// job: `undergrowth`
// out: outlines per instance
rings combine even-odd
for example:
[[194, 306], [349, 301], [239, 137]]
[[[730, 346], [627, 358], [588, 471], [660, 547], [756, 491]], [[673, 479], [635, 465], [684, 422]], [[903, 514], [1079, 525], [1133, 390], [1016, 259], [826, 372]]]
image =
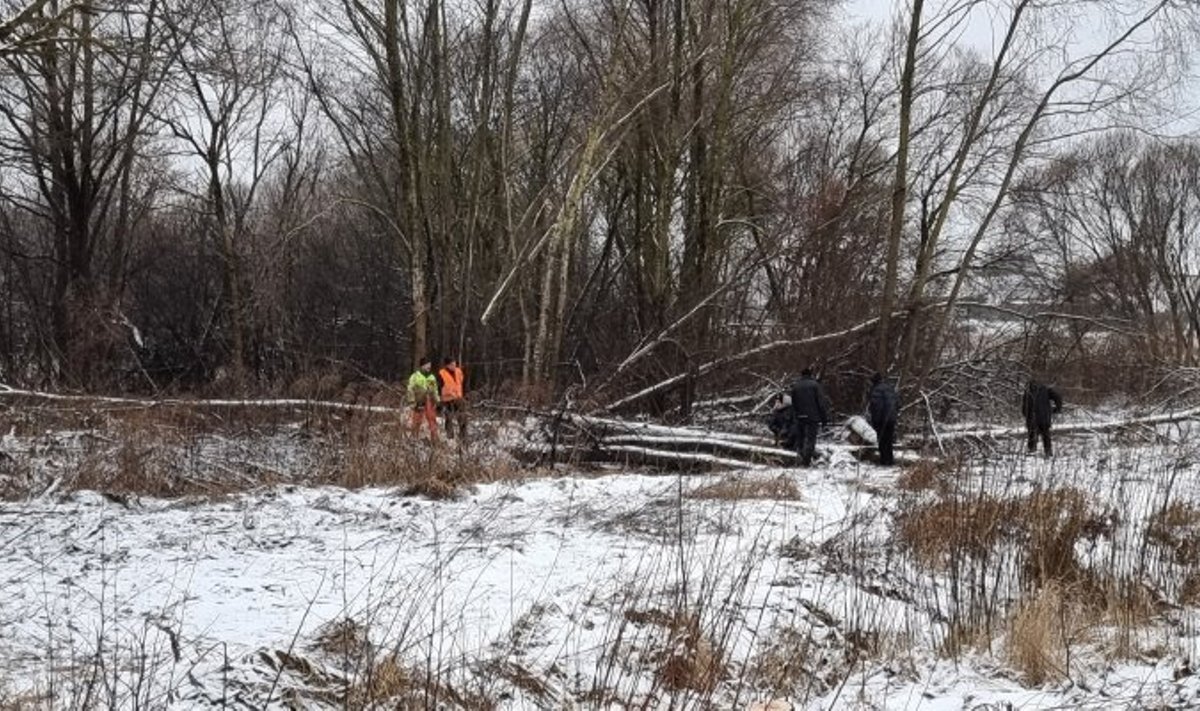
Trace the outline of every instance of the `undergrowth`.
[[408, 494], [437, 499], [455, 498], [474, 484], [527, 477], [531, 473], [489, 449], [488, 427], [475, 427], [483, 436], [469, 444], [445, 440], [435, 443], [409, 433], [404, 408], [394, 412], [344, 412], [273, 407], [196, 407], [176, 405], [101, 407], [85, 410], [65, 407], [7, 408], [3, 416], [25, 451], [0, 458], [0, 499], [15, 500], [58, 492], [92, 490], [123, 502], [142, 496], [161, 498], [199, 497], [217, 499], [245, 491], [287, 484], [340, 486], [345, 488], [398, 487]]
[[[289, 646], [269, 647], [216, 664], [228, 677], [191, 691], [186, 680], [220, 653], [186, 637], [184, 619], [167, 615], [138, 627], [123, 616], [120, 597], [102, 595], [104, 630], [94, 637], [54, 626], [55, 661], [33, 689], [0, 689], [0, 708], [154, 708], [182, 699], [219, 706], [237, 698], [301, 708], [371, 709], [624, 708], [786, 708], [785, 704], [837, 707], [865, 699], [867, 678], [883, 669], [898, 681], [919, 679], [932, 654], [959, 660], [985, 654], [1028, 687], [1085, 682], [1099, 663], [1183, 654], [1163, 639], [1200, 600], [1200, 510], [1163, 474], [1179, 456], [1166, 449], [1108, 451], [1107, 458], [1045, 463], [1015, 455], [959, 456], [918, 464], [870, 487], [847, 487], [836, 517], [809, 528], [782, 526], [788, 537], [776, 540], [765, 533], [774, 519], [798, 516], [820, 498], [805, 486], [824, 482], [788, 475], [711, 477], [694, 486], [679, 477], [674, 495], [611, 511], [572, 504], [555, 525], [581, 527], [602, 546], [613, 546], [613, 567], [595, 575], [575, 600], [525, 599], [460, 646], [470, 603], [446, 598], [447, 582], [483, 573], [454, 567], [465, 550], [494, 548], [499, 559], [520, 559], [522, 536], [492, 540], [483, 529], [452, 529], [446, 541], [416, 541], [432, 551], [423, 565], [388, 573], [326, 623], [301, 625]], [[76, 463], [59, 471], [59, 489], [94, 488], [114, 497], [228, 496], [249, 488], [294, 483], [352, 488], [390, 487], [400, 494], [450, 503], [475, 484], [531, 476], [506, 461], [409, 437], [404, 424], [386, 416], [320, 416], [309, 422], [231, 422], [212, 432], [187, 415], [93, 415]], [[276, 437], [307, 454], [287, 466], [264, 466], [262, 438]], [[261, 444], [220, 460], [228, 476], [219, 478], [212, 442], [243, 437]], [[651, 518], [656, 524], [653, 537], [628, 524]], [[488, 577], [464, 599], [501, 583]], [[1120, 475], [1097, 477], [1092, 467], [1119, 469]], [[748, 505], [765, 514], [760, 519], [738, 515]], [[589, 652], [587, 669], [577, 666], [581, 649]], [[854, 469], [859, 481], [879, 469]], [[538, 582], [513, 579], [513, 589]]]

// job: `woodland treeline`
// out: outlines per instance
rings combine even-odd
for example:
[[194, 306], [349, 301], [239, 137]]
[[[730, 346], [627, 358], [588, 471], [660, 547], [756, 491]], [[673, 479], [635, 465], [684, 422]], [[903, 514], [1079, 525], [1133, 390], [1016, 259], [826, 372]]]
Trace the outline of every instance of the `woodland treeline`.
[[[261, 392], [303, 389], [302, 384], [402, 377], [418, 356], [462, 354], [476, 385], [547, 398], [566, 391], [615, 407], [669, 409], [728, 389], [765, 387], [810, 364], [835, 386], [878, 368], [899, 376], [906, 390], [954, 400], [953, 390], [1002, 374], [1042, 372], [1079, 388], [1142, 387], [1164, 370], [1200, 363], [1200, 144], [1170, 118], [1185, 111], [1195, 11], [1190, 2], [913, 1], [886, 24], [853, 26], [836, 3], [813, 0], [414, 0], [344, 0], [314, 3], [279, 0], [45, 0], [3, 3], [0, 43], [0, 382], [60, 389]], [[971, 43], [983, 22], [991, 41]]]

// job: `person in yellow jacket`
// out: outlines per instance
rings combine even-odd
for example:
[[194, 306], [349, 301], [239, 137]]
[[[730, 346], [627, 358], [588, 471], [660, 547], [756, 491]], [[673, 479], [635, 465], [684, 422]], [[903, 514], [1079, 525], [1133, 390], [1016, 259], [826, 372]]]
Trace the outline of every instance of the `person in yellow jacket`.
[[443, 366], [438, 373], [438, 378], [441, 383], [441, 401], [444, 420], [444, 425], [448, 439], [454, 439], [454, 432], [456, 423], [460, 445], [465, 444], [467, 431], [467, 422], [466, 403], [464, 391], [464, 383], [465, 375], [456, 358], [449, 357], [444, 360]]
[[419, 431], [422, 419], [428, 423], [431, 441], [438, 442], [438, 429], [436, 417], [436, 405], [438, 398], [438, 385], [436, 377], [432, 374], [432, 361], [428, 358], [422, 358], [417, 369], [410, 377], [407, 384], [407, 394], [412, 413], [410, 425], [411, 434], [415, 436]]

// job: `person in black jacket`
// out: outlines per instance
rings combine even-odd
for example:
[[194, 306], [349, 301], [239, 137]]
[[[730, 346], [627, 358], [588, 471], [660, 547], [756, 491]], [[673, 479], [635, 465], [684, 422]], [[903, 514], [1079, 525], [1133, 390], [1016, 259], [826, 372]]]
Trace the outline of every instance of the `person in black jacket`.
[[802, 371], [800, 379], [793, 384], [791, 391], [791, 397], [796, 433], [797, 452], [801, 465], [810, 466], [814, 455], [817, 435], [820, 426], [827, 423], [829, 419], [829, 409], [824, 389], [813, 377], [812, 368], [806, 368]]
[[1035, 453], [1038, 436], [1042, 440], [1045, 457], [1053, 456], [1050, 432], [1052, 415], [1061, 412], [1062, 400], [1056, 389], [1030, 378], [1022, 400], [1022, 413], [1025, 418], [1027, 433], [1027, 449], [1029, 453]]
[[871, 378], [872, 385], [868, 398], [868, 412], [871, 426], [875, 430], [879, 455], [879, 464], [887, 466], [894, 465], [894, 455], [893, 448], [899, 408], [899, 400], [895, 388], [877, 372]]
[[790, 401], [790, 395], [781, 394], [774, 401], [771, 412], [767, 419], [768, 428], [774, 437], [776, 446], [781, 446], [792, 450], [796, 448], [793, 411]]

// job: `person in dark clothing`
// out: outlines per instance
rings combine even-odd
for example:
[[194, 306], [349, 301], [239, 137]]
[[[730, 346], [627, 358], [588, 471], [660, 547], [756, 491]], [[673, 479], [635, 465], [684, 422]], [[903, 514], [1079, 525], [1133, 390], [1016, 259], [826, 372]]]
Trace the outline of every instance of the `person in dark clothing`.
[[793, 384], [791, 391], [791, 398], [796, 430], [796, 448], [801, 465], [810, 466], [814, 455], [817, 435], [820, 426], [827, 423], [829, 419], [828, 400], [822, 387], [813, 377], [813, 372], [809, 367], [802, 371], [800, 379]]
[[1052, 415], [1061, 412], [1062, 400], [1058, 392], [1053, 388], [1032, 379], [1028, 383], [1022, 401], [1022, 413], [1025, 418], [1027, 433], [1027, 452], [1032, 453], [1036, 452], [1037, 439], [1041, 437], [1044, 454], [1047, 458], [1053, 455], [1050, 432]]
[[872, 385], [868, 398], [868, 412], [871, 426], [875, 430], [879, 455], [879, 464], [887, 466], [894, 465], [894, 453], [893, 448], [899, 408], [899, 400], [895, 388], [877, 372], [871, 378]]
[[793, 409], [788, 396], [780, 395], [775, 401], [767, 421], [768, 428], [774, 437], [776, 445], [791, 449], [796, 449]]

